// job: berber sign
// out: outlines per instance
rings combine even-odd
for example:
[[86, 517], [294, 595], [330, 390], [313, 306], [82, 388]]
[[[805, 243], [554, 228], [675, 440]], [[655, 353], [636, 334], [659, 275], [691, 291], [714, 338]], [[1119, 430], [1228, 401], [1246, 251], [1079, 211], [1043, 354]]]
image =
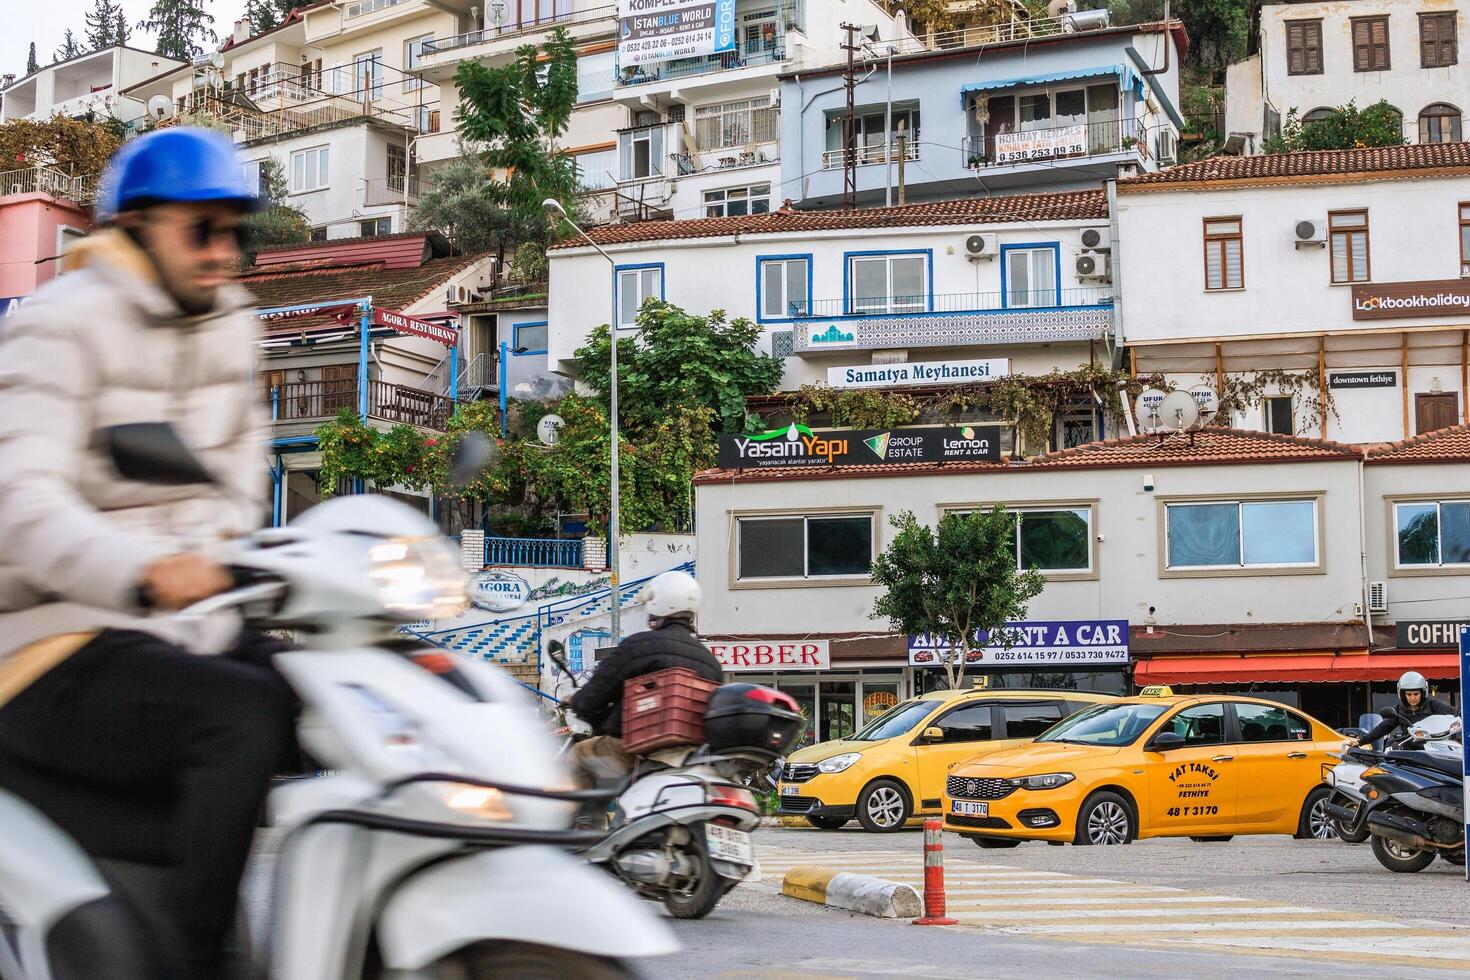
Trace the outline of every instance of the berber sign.
[[708, 647], [726, 672], [809, 670], [826, 670], [830, 668], [829, 642], [825, 640], [742, 640], [723, 642], [708, 642]]

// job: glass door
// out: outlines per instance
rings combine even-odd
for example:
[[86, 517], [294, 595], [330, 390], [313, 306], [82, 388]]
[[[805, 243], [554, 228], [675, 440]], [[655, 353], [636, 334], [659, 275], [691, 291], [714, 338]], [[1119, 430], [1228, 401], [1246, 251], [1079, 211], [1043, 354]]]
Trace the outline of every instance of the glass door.
[[817, 685], [813, 679], [790, 680], [777, 676], [775, 687], [793, 698], [802, 717], [802, 727], [789, 752], [812, 745], [817, 741], [816, 723], [817, 711]]
[[821, 699], [818, 708], [819, 723], [818, 728], [819, 740], [825, 742], [849, 737], [856, 731], [857, 717], [856, 682], [852, 680], [836, 681], [822, 680], [820, 684]]

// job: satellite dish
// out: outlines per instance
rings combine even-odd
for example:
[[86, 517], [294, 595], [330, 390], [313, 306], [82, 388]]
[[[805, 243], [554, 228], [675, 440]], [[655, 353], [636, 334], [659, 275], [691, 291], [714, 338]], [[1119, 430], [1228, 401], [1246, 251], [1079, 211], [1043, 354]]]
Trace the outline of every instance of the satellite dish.
[[494, 27], [502, 27], [508, 20], [508, 4], [503, 0], [491, 0], [486, 7], [486, 21]]
[[1213, 388], [1207, 385], [1198, 385], [1191, 388], [1189, 392], [1194, 399], [1197, 405], [1201, 424], [1207, 424], [1217, 415], [1219, 408], [1219, 400], [1218, 395]]
[[175, 110], [175, 103], [168, 96], [159, 94], [149, 99], [147, 105], [148, 115], [152, 118], [159, 121], [172, 117]]
[[559, 440], [559, 430], [566, 423], [561, 416], [554, 414], [548, 414], [540, 419], [537, 426], [537, 436], [539, 441], [547, 446], [554, 446]]
[[212, 66], [217, 70], [222, 70], [224, 65], [225, 59], [221, 51], [216, 51], [211, 54], [209, 59]]
[[1136, 403], [1137, 414], [1141, 425], [1154, 426], [1158, 421], [1158, 409], [1165, 397], [1165, 393], [1156, 389], [1149, 388], [1141, 393]]
[[1182, 431], [1191, 428], [1199, 419], [1199, 409], [1193, 394], [1183, 391], [1174, 391], [1165, 396], [1157, 409], [1161, 427], [1171, 431]]

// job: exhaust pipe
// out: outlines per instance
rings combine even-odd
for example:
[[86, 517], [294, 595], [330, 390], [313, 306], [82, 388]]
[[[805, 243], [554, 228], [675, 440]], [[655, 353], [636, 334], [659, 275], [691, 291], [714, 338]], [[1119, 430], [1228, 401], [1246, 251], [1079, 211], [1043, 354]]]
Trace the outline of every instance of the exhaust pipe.
[[1368, 829], [1373, 835], [1389, 838], [1413, 848], [1439, 850], [1458, 850], [1461, 843], [1445, 844], [1437, 842], [1430, 837], [1428, 827], [1424, 822], [1400, 815], [1388, 813], [1375, 812], [1368, 815]]

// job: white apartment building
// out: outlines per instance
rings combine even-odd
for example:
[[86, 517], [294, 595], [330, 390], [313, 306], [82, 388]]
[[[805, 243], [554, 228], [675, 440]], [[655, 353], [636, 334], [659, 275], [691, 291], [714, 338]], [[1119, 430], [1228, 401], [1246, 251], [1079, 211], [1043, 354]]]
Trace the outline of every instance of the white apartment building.
[[1116, 260], [1119, 311], [1131, 362], [1138, 373], [1160, 373], [1180, 387], [1200, 384], [1245, 395], [1227, 424], [1363, 444], [1399, 440], [1466, 421], [1467, 376], [1470, 372], [1470, 143], [1218, 158], [1118, 181]]
[[1227, 72], [1226, 132], [1241, 135], [1243, 152], [1260, 152], [1263, 139], [1278, 132], [1289, 111], [1295, 108], [1301, 121], [1312, 121], [1353, 100], [1360, 109], [1385, 99], [1402, 115], [1406, 143], [1454, 142], [1462, 138], [1464, 113], [1470, 104], [1470, 73], [1457, 57], [1463, 9], [1457, 0], [1267, 0], [1260, 6], [1259, 52], [1230, 66]]
[[8, 85], [0, 93], [0, 122], [18, 119], [45, 119], [55, 115], [78, 117], [92, 113], [131, 122], [144, 114], [143, 102], [122, 93], [132, 85], [162, 71], [180, 67], [181, 63], [154, 53], [125, 46], [114, 46], [46, 66]]

